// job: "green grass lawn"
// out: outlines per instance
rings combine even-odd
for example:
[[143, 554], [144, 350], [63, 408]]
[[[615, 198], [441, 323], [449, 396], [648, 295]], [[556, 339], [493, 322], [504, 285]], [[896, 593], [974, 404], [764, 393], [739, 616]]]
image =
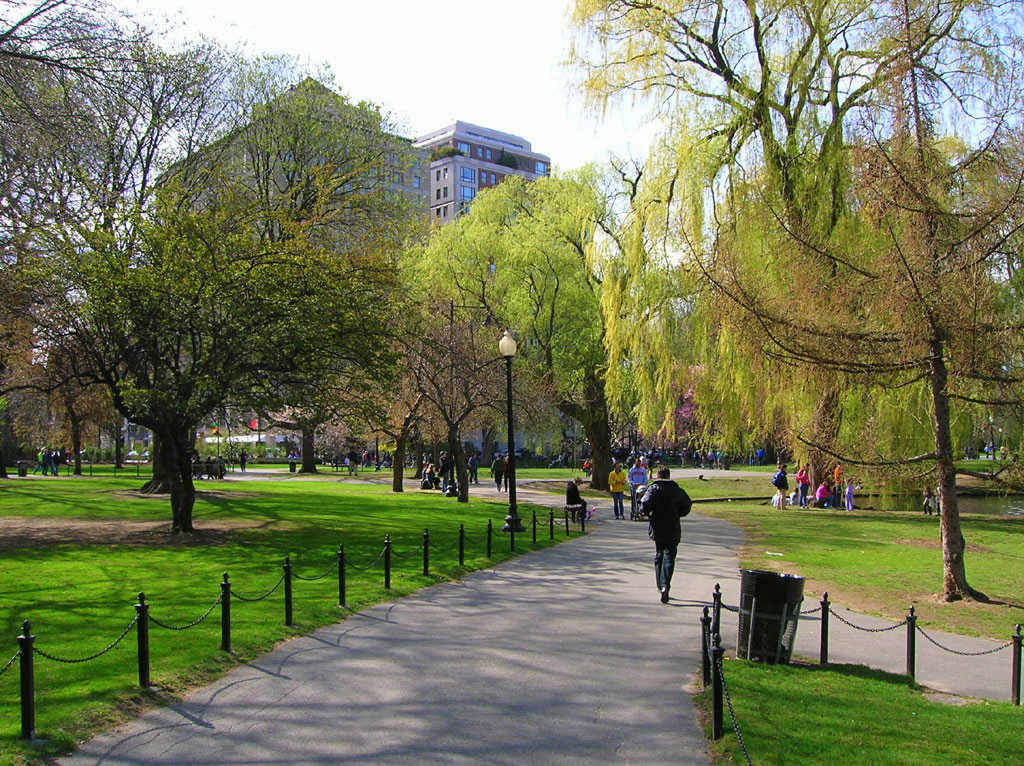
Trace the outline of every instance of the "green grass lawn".
[[[1009, 704], [984, 701], [958, 706], [931, 700], [901, 677], [856, 666], [773, 666], [737, 660], [723, 662], [726, 682], [744, 742], [754, 764], [790, 764], [798, 766], [821, 764], [965, 766], [1021, 764], [1024, 742], [1021, 725], [1022, 709]], [[745, 763], [726, 707], [724, 711], [725, 737], [711, 745], [716, 763]], [[709, 722], [710, 691], [703, 691], [697, 700]], [[705, 730], [710, 739], [710, 724]]]
[[[382, 550], [385, 533], [391, 535], [395, 553], [391, 591], [384, 590], [382, 563], [365, 572], [350, 569], [347, 574], [347, 603], [352, 610], [386, 601], [510, 557], [508, 537], [495, 534], [493, 560], [485, 555], [485, 532], [489, 517], [499, 529], [508, 506], [475, 498], [463, 505], [434, 493], [391, 493], [387, 487], [341, 482], [265, 481], [200, 483], [194, 519], [200, 534], [173, 539], [163, 532], [143, 532], [128, 539], [83, 543], [69, 530], [67, 542], [28, 545], [3, 551], [5, 564], [0, 573], [0, 667], [15, 653], [23, 619], [31, 620], [37, 648], [60, 657], [81, 658], [104, 648], [132, 621], [138, 592], [145, 592], [153, 617], [173, 625], [185, 625], [203, 614], [217, 600], [222, 574], [228, 572], [235, 592], [252, 598], [266, 592], [281, 578], [283, 557], [290, 555], [296, 574], [311, 578], [335, 564], [338, 544], [344, 544], [350, 565], [367, 566]], [[220, 651], [219, 607], [204, 622], [188, 631], [170, 631], [151, 625], [152, 680], [169, 697], [216, 677], [238, 661], [254, 657], [288, 637], [340, 619], [346, 612], [337, 606], [337, 577], [333, 574], [316, 582], [294, 582], [294, 628], [285, 627], [282, 590], [255, 605], [232, 599], [233, 656]], [[154, 700], [137, 688], [136, 638], [133, 631], [119, 646], [96, 660], [67, 666], [36, 657], [37, 732], [54, 752]], [[170, 520], [168, 499], [132, 496], [138, 479], [110, 477], [3, 482], [0, 486], [0, 517], [52, 518], [56, 526], [66, 518], [99, 522]], [[18, 674], [16, 666], [0, 677], [0, 763], [13, 763], [33, 752], [19, 742]], [[422, 539], [426, 527], [436, 547], [430, 551], [430, 576], [422, 574]], [[467, 526], [466, 567], [459, 567], [456, 544], [460, 522]], [[518, 551], [533, 549], [529, 534], [517, 536]], [[538, 547], [549, 545], [546, 527], [540, 528]], [[239, 524], [245, 527], [211, 532], [210, 527]], [[525, 505], [520, 512], [527, 519], [533, 508]]]
[[913, 603], [921, 626], [1007, 641], [1016, 623], [1024, 622], [1024, 518], [963, 514], [962, 529], [968, 545], [965, 561], [968, 581], [996, 603], [962, 602], [948, 604], [940, 601], [942, 564], [937, 518], [909, 512], [845, 511], [788, 508], [780, 511], [763, 504], [738, 502], [700, 504], [696, 510], [737, 524], [745, 529], [747, 540], [742, 556], [743, 567], [799, 574], [807, 578], [805, 599], [818, 598], [827, 590], [833, 602], [900, 621]]

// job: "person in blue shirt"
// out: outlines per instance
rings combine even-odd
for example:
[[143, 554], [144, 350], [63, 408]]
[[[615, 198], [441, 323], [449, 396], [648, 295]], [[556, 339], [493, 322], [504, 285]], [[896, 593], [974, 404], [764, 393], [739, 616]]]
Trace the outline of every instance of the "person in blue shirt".
[[637, 457], [633, 466], [629, 470], [627, 474], [627, 479], [630, 488], [631, 502], [631, 518], [635, 519], [637, 516], [637, 489], [647, 483], [647, 472], [642, 463], [641, 459]]

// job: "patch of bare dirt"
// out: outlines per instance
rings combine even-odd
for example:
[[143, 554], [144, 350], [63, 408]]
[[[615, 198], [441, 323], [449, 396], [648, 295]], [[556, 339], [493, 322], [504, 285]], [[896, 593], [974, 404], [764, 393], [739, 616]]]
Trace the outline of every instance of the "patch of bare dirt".
[[[897, 539], [893, 542], [911, 547], [933, 550], [941, 550], [941, 541], [936, 539]], [[967, 552], [984, 553], [992, 553], [993, 551], [988, 547], [968, 542], [966, 548]]]
[[933, 690], [925, 689], [923, 694], [928, 700], [953, 706], [964, 706], [982, 703], [981, 699], [970, 698]]
[[193, 547], [223, 545], [234, 531], [265, 526], [265, 522], [254, 520], [204, 520], [197, 522], [197, 531], [191, 534], [171, 534], [171, 526], [168, 520], [150, 521], [115, 519], [96, 520], [62, 517], [0, 517], [0, 552], [62, 544], [123, 545], [146, 547]]

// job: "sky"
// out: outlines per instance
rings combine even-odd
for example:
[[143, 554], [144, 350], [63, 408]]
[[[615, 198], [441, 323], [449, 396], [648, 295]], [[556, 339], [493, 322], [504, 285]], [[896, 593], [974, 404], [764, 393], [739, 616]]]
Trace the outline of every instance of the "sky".
[[567, 15], [571, 0], [536, 0], [430, 3], [414, 0], [289, 0], [115, 0], [116, 5], [134, 16], [153, 19], [156, 28], [165, 28], [164, 19], [183, 22], [174, 35], [202, 34], [251, 53], [286, 53], [296, 55], [314, 65], [329, 64], [339, 90], [354, 100], [371, 100], [391, 111], [404, 135], [415, 137], [460, 120], [518, 135], [533, 143], [533, 150], [550, 156], [556, 169], [565, 170], [608, 158], [608, 153], [645, 155], [651, 131], [638, 111], [621, 108], [602, 119], [588, 113], [570, 85], [570, 72], [562, 65], [568, 53]]

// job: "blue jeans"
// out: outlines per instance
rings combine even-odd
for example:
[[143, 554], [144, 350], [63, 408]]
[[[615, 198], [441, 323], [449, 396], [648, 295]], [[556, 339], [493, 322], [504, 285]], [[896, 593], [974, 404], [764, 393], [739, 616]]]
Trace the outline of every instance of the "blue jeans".
[[624, 506], [623, 502], [624, 496], [624, 492], [610, 492], [613, 500], [613, 515], [617, 517], [624, 516]]
[[808, 504], [808, 494], [809, 484], [799, 483], [799, 496], [798, 503], [799, 507], [806, 507]]
[[669, 547], [664, 547], [658, 546], [654, 560], [656, 580], [657, 587], [660, 591], [669, 589], [674, 570], [674, 563], [677, 553], [677, 545], [673, 545]]

